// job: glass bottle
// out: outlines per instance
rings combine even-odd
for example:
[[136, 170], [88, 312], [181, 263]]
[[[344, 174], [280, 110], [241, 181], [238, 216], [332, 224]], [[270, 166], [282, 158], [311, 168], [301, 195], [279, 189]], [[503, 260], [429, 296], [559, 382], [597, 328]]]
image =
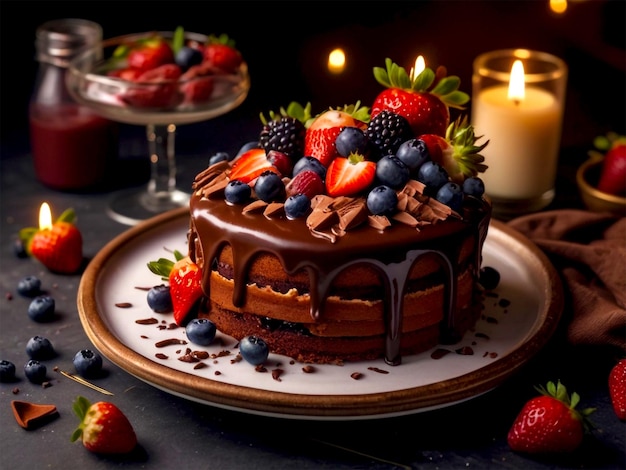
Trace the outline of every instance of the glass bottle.
[[36, 30], [36, 59], [38, 63], [38, 70], [29, 108], [30, 142], [36, 176], [45, 185], [55, 189], [68, 191], [92, 189], [103, 184], [109, 170], [117, 157], [118, 147], [118, 125], [98, 115], [88, 108], [76, 103], [71, 97], [66, 86], [65, 77], [70, 60], [86, 47], [97, 45], [102, 39], [102, 27], [96, 23], [81, 19], [60, 19], [44, 23]]

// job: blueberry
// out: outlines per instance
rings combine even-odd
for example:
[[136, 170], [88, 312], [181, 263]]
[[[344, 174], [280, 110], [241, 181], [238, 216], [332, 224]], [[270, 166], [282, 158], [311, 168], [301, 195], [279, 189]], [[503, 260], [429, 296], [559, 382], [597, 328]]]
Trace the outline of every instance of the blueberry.
[[306, 170], [311, 170], [318, 174], [323, 182], [325, 179], [327, 169], [319, 160], [311, 156], [304, 156], [296, 162], [292, 171], [292, 177], [294, 177], [299, 173]]
[[18, 281], [17, 288], [17, 292], [21, 295], [27, 297], [34, 297], [41, 293], [41, 283], [40, 279], [35, 276], [31, 275], [23, 278]]
[[47, 360], [52, 358], [56, 355], [53, 347], [51, 343], [47, 338], [40, 336], [34, 336], [28, 340], [26, 347], [26, 352], [30, 359], [39, 360]]
[[244, 153], [252, 149], [261, 148], [262, 148], [259, 142], [257, 141], [250, 141], [241, 146], [235, 157], [236, 158], [243, 154]]
[[423, 163], [418, 170], [417, 180], [427, 186], [427, 193], [430, 195], [436, 194], [437, 190], [447, 182], [449, 178], [447, 171], [440, 165], [429, 160]]
[[97, 353], [89, 349], [83, 349], [76, 353], [73, 359], [73, 364], [77, 372], [82, 376], [86, 378], [95, 377], [99, 375], [101, 371], [103, 362], [101, 356]]
[[369, 144], [368, 139], [364, 131], [357, 127], [347, 126], [342, 128], [336, 138], [335, 145], [337, 152], [342, 156], [347, 157], [352, 153], [357, 153], [364, 155], [368, 152]]
[[12, 362], [5, 360], [0, 360], [0, 382], [6, 383], [8, 382], [12, 382], [16, 380], [16, 375], [15, 377], [16, 370], [15, 366]]
[[211, 321], [205, 318], [193, 318], [187, 325], [185, 330], [188, 339], [193, 343], [199, 345], [206, 346], [212, 343], [216, 334], [216, 325]]
[[13, 251], [14, 255], [18, 258], [22, 258], [23, 259], [28, 257], [28, 253], [24, 244], [22, 240], [18, 238], [14, 240], [13, 247]]
[[170, 287], [164, 284], [154, 286], [147, 292], [147, 303], [152, 310], [157, 313], [167, 313], [172, 311], [173, 309]]
[[304, 216], [309, 212], [311, 205], [310, 199], [304, 194], [300, 193], [288, 197], [285, 202], [284, 207], [285, 213], [288, 219], [295, 219], [300, 218]]
[[214, 165], [212, 164], [218, 163], [222, 161], [229, 161], [230, 157], [228, 153], [227, 152], [219, 151], [221, 152], [217, 152], [210, 157], [209, 160], [209, 165]]
[[462, 188], [464, 193], [470, 196], [474, 196], [475, 197], [480, 198], [484, 195], [485, 189], [484, 182], [478, 177], [469, 177], [464, 180]]
[[194, 65], [199, 65], [203, 60], [203, 56], [202, 52], [198, 49], [186, 46], [182, 46], [178, 51], [175, 56], [175, 63], [181, 68], [183, 72], [187, 70]]
[[386, 155], [377, 162], [376, 167], [376, 177], [379, 183], [383, 185], [388, 186], [393, 189], [401, 189], [406, 184], [410, 177], [410, 172], [408, 167], [398, 158], [392, 155]]
[[397, 193], [391, 188], [384, 185], [380, 185], [371, 190], [368, 194], [366, 202], [369, 211], [375, 215], [389, 215], [395, 212], [398, 201]]
[[252, 190], [248, 184], [243, 182], [239, 180], [231, 180], [225, 188], [224, 192], [225, 198], [228, 203], [235, 204], [241, 204], [246, 202], [250, 199]]
[[500, 274], [495, 268], [488, 266], [481, 268], [479, 275], [479, 282], [484, 288], [488, 290], [492, 290], [496, 288], [500, 281]]
[[461, 212], [463, 201], [463, 192], [461, 186], [453, 182], [447, 182], [438, 190], [435, 199], [444, 204], [448, 206], [453, 210], [457, 212]]
[[41, 295], [34, 298], [31, 302], [28, 308], [28, 314], [31, 319], [37, 322], [46, 322], [53, 319], [55, 311], [55, 300], [49, 295]]
[[263, 201], [268, 203], [283, 199], [285, 195], [285, 186], [280, 176], [272, 171], [266, 170], [258, 177], [254, 187], [255, 192], [257, 197]]
[[252, 335], [245, 337], [240, 341], [239, 347], [241, 355], [246, 361], [253, 365], [259, 365], [263, 363], [267, 360], [269, 353], [269, 348], [266, 342], [262, 338]]
[[25, 365], [24, 368], [24, 372], [28, 380], [33, 383], [37, 384], [41, 384], [46, 380], [47, 372], [46, 366], [40, 363], [39, 361], [30, 359]]
[[396, 152], [396, 156], [412, 171], [417, 170], [423, 164], [431, 158], [424, 140], [418, 139], [411, 139], [402, 143]]

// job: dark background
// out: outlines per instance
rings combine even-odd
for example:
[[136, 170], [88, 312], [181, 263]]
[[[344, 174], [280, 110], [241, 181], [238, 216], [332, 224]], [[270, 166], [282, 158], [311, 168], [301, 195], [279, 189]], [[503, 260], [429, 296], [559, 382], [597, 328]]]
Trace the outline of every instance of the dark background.
[[[383, 65], [387, 56], [410, 69], [417, 54], [424, 55], [429, 66], [446, 65], [450, 74], [461, 76], [461, 89], [471, 94], [471, 71], [473, 59], [480, 53], [499, 48], [522, 47], [551, 52], [565, 59], [570, 68], [563, 146], [588, 144], [594, 136], [609, 130], [625, 131], [626, 76], [625, 1], [573, 1], [564, 15], [555, 15], [548, 10], [548, 0], [500, 1], [409, 1], [312, 2], [174, 1], [169, 2], [117, 1], [4, 1], [0, 3], [1, 86], [0, 117], [3, 144], [8, 139], [26, 139], [27, 106], [37, 68], [34, 58], [34, 41], [36, 27], [48, 20], [69, 17], [91, 19], [103, 25], [104, 38], [148, 30], [171, 30], [180, 25], [188, 30], [203, 33], [226, 33], [233, 37], [249, 64], [252, 80], [252, 89], [248, 99], [237, 113], [254, 114], [287, 105], [291, 101], [312, 101], [314, 112], [359, 100], [368, 106], [381, 88], [373, 78], [372, 67]], [[325, 67], [328, 51], [337, 46], [345, 47], [350, 61], [346, 73], [338, 77], [327, 73]]]

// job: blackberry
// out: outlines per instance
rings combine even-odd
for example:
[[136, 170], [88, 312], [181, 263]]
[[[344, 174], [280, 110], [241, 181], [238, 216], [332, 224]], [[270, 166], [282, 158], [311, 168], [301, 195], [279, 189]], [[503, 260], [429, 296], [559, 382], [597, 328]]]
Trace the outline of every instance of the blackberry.
[[306, 130], [302, 122], [295, 118], [286, 116], [283, 116], [279, 119], [272, 120], [265, 124], [260, 134], [259, 141], [261, 145], [267, 153], [271, 150], [275, 150], [286, 154], [294, 161], [303, 156], [304, 146], [304, 141]]
[[402, 143], [413, 138], [411, 127], [405, 118], [388, 110], [383, 110], [373, 118], [369, 123], [365, 133], [371, 145], [375, 150], [376, 157], [379, 159], [386, 155], [394, 155]]

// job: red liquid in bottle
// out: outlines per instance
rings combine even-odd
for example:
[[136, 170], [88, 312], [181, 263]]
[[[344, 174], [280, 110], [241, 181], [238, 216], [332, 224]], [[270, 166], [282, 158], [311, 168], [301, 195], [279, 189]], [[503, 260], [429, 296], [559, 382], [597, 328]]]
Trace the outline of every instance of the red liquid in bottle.
[[118, 128], [116, 123], [103, 118], [84, 107], [77, 104], [67, 103], [52, 105], [44, 105], [32, 103], [30, 113], [31, 148], [37, 177], [42, 183], [54, 189], [67, 190], [76, 190], [89, 188], [104, 183], [109, 171], [117, 156], [118, 146]]

